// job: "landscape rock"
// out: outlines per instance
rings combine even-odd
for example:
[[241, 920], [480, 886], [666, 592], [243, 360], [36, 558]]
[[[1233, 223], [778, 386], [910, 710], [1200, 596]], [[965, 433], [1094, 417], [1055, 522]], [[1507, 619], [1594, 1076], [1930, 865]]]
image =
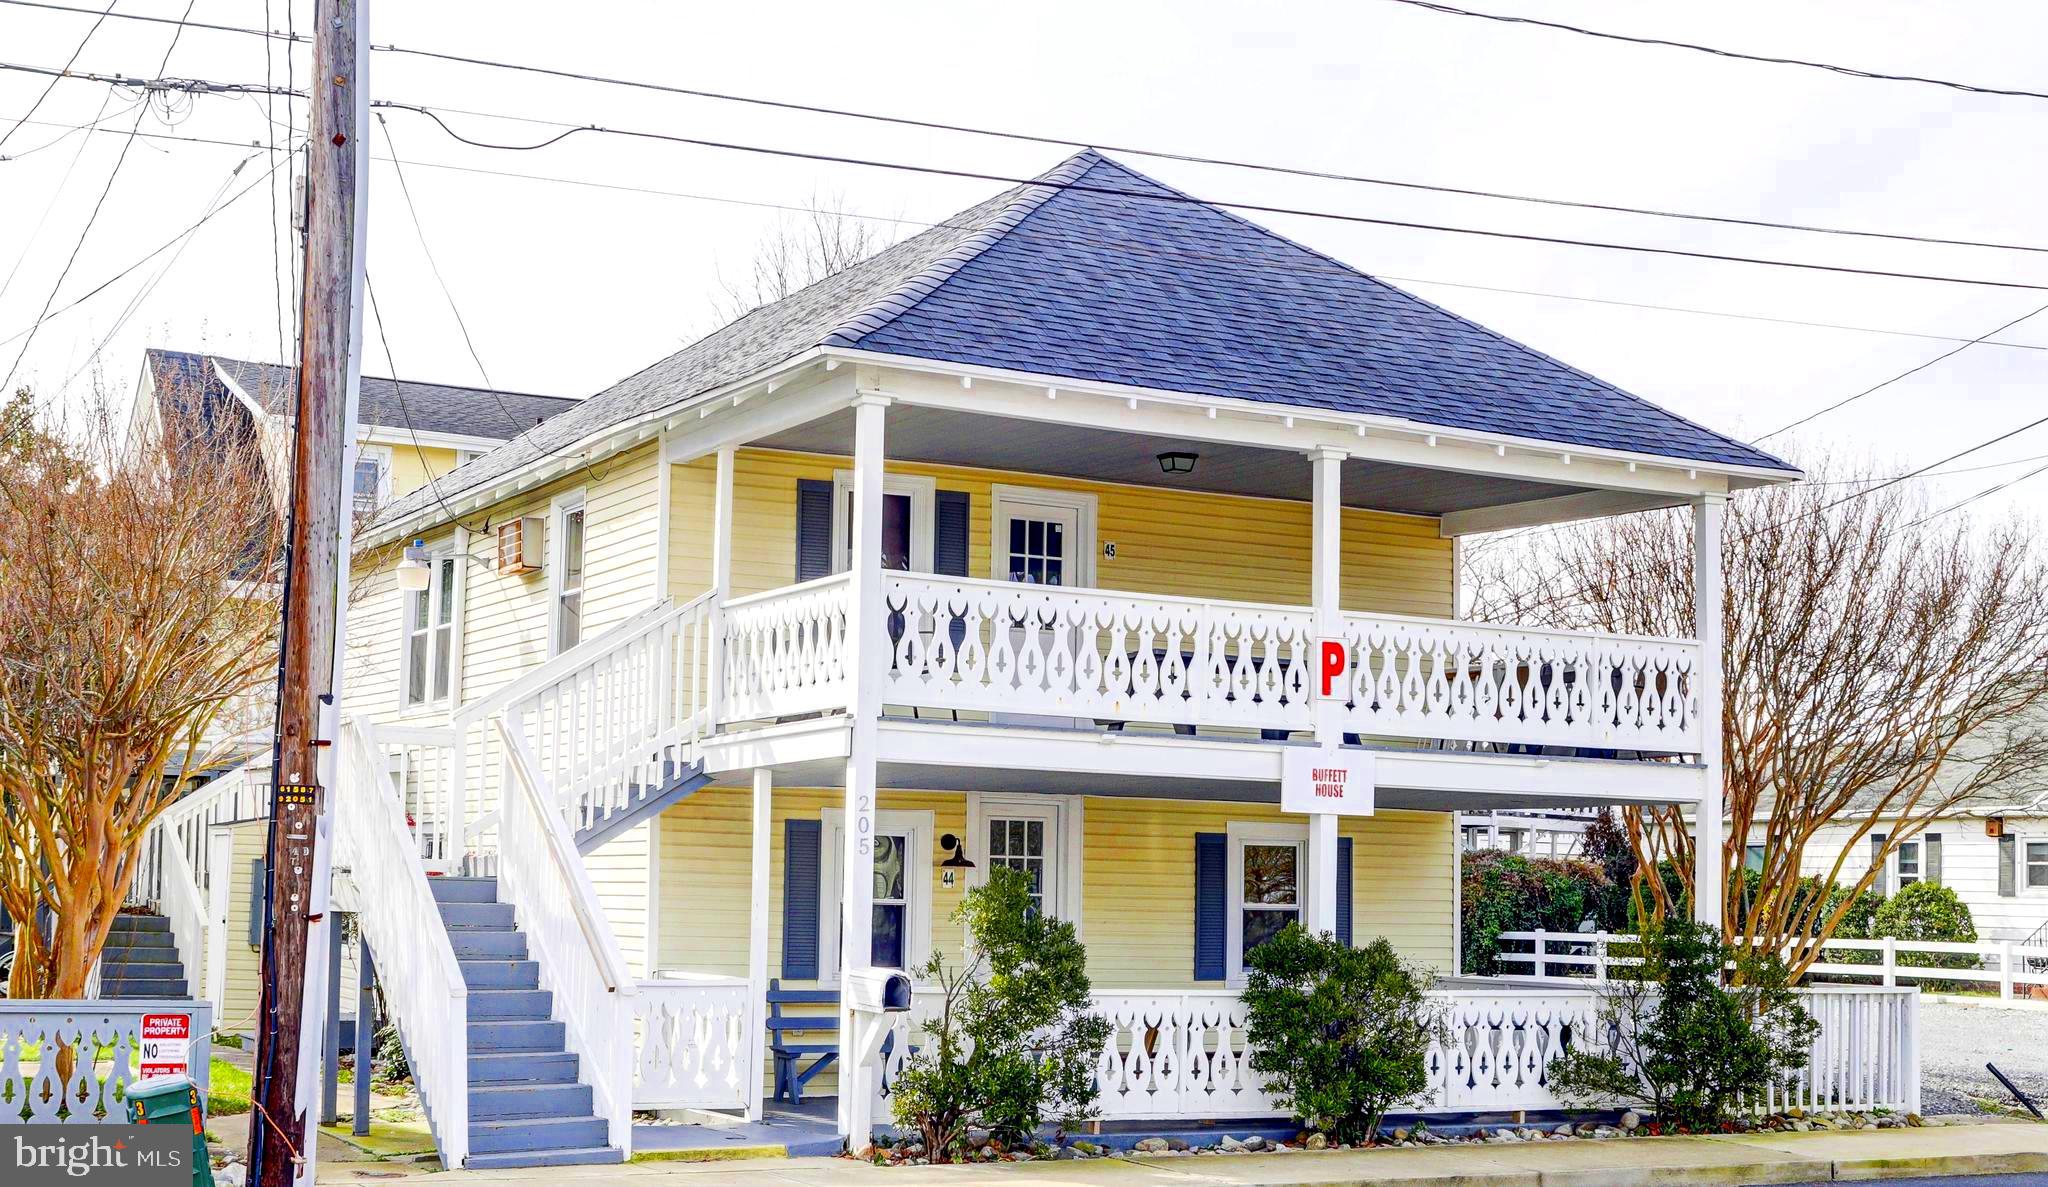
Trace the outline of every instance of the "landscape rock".
[[1639, 1114], [1631, 1110], [1624, 1113], [1620, 1119], [1620, 1128], [1625, 1131], [1632, 1131], [1642, 1126], [1642, 1119]]
[[1517, 1142], [1521, 1140], [1518, 1134], [1507, 1128], [1499, 1128], [1491, 1136], [1491, 1140], [1502, 1142]]
[[977, 1127], [970, 1127], [966, 1134], [966, 1142], [969, 1147], [977, 1150], [987, 1146], [991, 1140], [991, 1134], [989, 1130]]
[[244, 1187], [247, 1177], [247, 1170], [243, 1163], [230, 1162], [212, 1173], [217, 1187]]
[[1322, 1150], [1327, 1148], [1329, 1144], [1327, 1136], [1321, 1133], [1312, 1133], [1304, 1144], [1307, 1149], [1314, 1150]]
[[1167, 1138], [1166, 1142], [1168, 1150], [1175, 1153], [1185, 1153], [1189, 1151], [1190, 1147], [1188, 1142], [1179, 1138]]
[[1245, 1142], [1228, 1135], [1223, 1135], [1218, 1144], [1218, 1150], [1229, 1153], [1239, 1152], [1245, 1149]]
[[1162, 1137], [1149, 1137], [1140, 1140], [1134, 1144], [1133, 1148], [1136, 1152], [1149, 1154], [1166, 1152], [1169, 1148], [1167, 1140]]

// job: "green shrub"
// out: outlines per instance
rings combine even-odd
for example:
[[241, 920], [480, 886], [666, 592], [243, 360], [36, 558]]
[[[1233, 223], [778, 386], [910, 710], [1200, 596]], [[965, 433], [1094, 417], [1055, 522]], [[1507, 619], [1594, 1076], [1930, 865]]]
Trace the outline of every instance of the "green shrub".
[[1665, 1123], [1696, 1130], [1712, 1129], [1731, 1119], [1744, 1099], [1756, 1099], [1768, 1089], [1786, 1087], [1806, 1064], [1818, 1026], [1791, 991], [1782, 962], [1740, 958], [1734, 985], [1722, 986], [1722, 969], [1735, 955], [1722, 941], [1719, 929], [1684, 920], [1668, 920], [1664, 928], [1643, 935], [1643, 964], [1616, 970], [1601, 995], [1598, 1031], [1612, 1037], [1608, 1042], [1577, 1045], [1549, 1065], [1551, 1089], [1572, 1104], [1590, 1106], [1622, 1101], [1645, 1107]]
[[1087, 1012], [1091, 989], [1085, 967], [1086, 953], [1071, 923], [1040, 914], [1033, 906], [1029, 876], [997, 866], [983, 885], [970, 889], [952, 918], [968, 927], [970, 956], [964, 966], [950, 969], [938, 955], [914, 972], [918, 981], [939, 984], [943, 1001], [920, 1050], [908, 1057], [891, 1090], [891, 1109], [898, 1127], [919, 1132], [932, 1162], [949, 1162], [962, 1147], [969, 1126], [980, 1126], [1008, 1145], [1030, 1139], [1048, 1113], [1066, 1127], [1092, 1116], [1097, 1095], [1093, 1066], [1111, 1031], [1105, 1019]]
[[[1911, 941], [1974, 942], [1978, 939], [1970, 909], [1951, 888], [1926, 882], [1912, 883], [1877, 907], [1869, 927], [1872, 937]], [[1949, 969], [1971, 969], [1979, 967], [1980, 959], [1974, 954], [1908, 952], [1900, 958], [1906, 963]]]
[[1246, 956], [1250, 970], [1243, 996], [1253, 1069], [1263, 1075], [1276, 1102], [1290, 1108], [1302, 1124], [1343, 1142], [1373, 1141], [1383, 1114], [1396, 1103], [1421, 1096], [1427, 1086], [1425, 1055], [1441, 1024], [1441, 1009], [1424, 996], [1429, 974], [1402, 961], [1384, 938], [1354, 949], [1327, 934], [1317, 937], [1292, 923]]
[[1531, 858], [1496, 850], [1480, 850], [1464, 853], [1462, 860], [1462, 972], [1476, 976], [1531, 971], [1525, 964], [1504, 969], [1498, 960], [1503, 932], [1540, 930], [1572, 933], [1596, 913], [1597, 901], [1609, 885], [1602, 868], [1586, 860]]

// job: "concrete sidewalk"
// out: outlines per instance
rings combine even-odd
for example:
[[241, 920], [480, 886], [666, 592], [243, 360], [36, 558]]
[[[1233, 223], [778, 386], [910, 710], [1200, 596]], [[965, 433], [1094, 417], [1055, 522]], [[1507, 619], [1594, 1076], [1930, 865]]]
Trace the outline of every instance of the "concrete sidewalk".
[[[692, 1187], [725, 1182], [750, 1187], [1253, 1187], [1345, 1187], [1392, 1183], [1412, 1187], [1655, 1187], [1697, 1184], [1728, 1185], [2048, 1171], [2048, 1124], [1988, 1123], [1911, 1129], [1653, 1138], [1239, 1155], [1119, 1157], [1099, 1160], [888, 1168], [842, 1159], [808, 1158], [710, 1162], [642, 1161], [624, 1165], [438, 1173], [434, 1182], [452, 1187], [570, 1186], [580, 1184], [632, 1187], [667, 1179]], [[389, 1163], [323, 1166], [319, 1182], [338, 1184], [419, 1174]]]

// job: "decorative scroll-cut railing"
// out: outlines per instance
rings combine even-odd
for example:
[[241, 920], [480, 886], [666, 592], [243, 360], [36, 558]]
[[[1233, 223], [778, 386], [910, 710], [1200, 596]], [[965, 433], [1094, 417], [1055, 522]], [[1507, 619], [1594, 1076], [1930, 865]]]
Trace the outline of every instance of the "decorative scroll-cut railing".
[[758, 1032], [760, 1005], [753, 1002], [747, 979], [675, 972], [640, 982], [636, 1006], [639, 1033], [632, 1096], [635, 1109], [697, 1108], [736, 1109], [748, 1107], [746, 1097], [753, 1084], [751, 1062], [759, 1057]]
[[720, 615], [722, 636], [719, 717], [721, 721], [761, 720], [842, 709], [850, 705], [853, 689], [848, 666], [850, 575], [844, 573], [725, 602]]
[[1697, 671], [1698, 645], [1691, 641], [1501, 627], [1487, 624], [1347, 613], [1343, 631], [1354, 657], [1346, 729], [1368, 735], [1570, 747], [1581, 750], [1696, 754], [1700, 739]]
[[142, 1020], [145, 1014], [185, 1014], [189, 1020], [190, 1044], [187, 1057], [191, 1076], [204, 1092], [210, 1068], [211, 1005], [189, 1001], [113, 1000], [66, 1001], [0, 999], [0, 1127], [18, 1123], [55, 1124], [126, 1123], [124, 1093], [139, 1071]]
[[1305, 608], [1255, 605], [891, 572], [882, 579], [890, 644], [883, 699], [891, 704], [1169, 724], [1299, 729], [1310, 725], [1306, 701], [1313, 618]]
[[[1110, 1037], [1095, 1061], [1103, 1120], [1224, 1119], [1285, 1116], [1254, 1069], [1241, 1000], [1232, 990], [1099, 993], [1093, 1008], [1111, 1023]], [[1550, 1087], [1549, 1066], [1568, 1049], [1613, 1046], [1594, 987], [1503, 981], [1497, 986], [1470, 980], [1429, 991], [1426, 997], [1440, 1009], [1442, 1025], [1426, 1056], [1427, 1091], [1401, 1108], [1427, 1114], [1562, 1110], [1571, 1106]], [[1914, 1001], [1909, 990], [1829, 988], [1797, 991], [1821, 1025], [1808, 1068], [1790, 1092], [1756, 1104], [1758, 1109], [1781, 1109], [1793, 1104], [1819, 1110], [1888, 1108], [1904, 1112], [1919, 1108]], [[894, 1016], [889, 1047], [881, 1059], [876, 1116], [887, 1117], [888, 1087], [919, 1043], [938, 1003], [932, 994], [918, 993], [911, 1012]]]

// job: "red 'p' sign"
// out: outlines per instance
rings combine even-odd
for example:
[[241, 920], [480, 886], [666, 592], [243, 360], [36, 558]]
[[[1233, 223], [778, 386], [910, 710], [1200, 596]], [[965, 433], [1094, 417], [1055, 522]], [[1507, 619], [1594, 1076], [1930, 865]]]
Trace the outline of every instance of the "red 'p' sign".
[[1343, 695], [1343, 682], [1348, 678], [1350, 663], [1347, 643], [1341, 639], [1326, 638], [1318, 640], [1317, 657], [1316, 694], [1319, 699]]

